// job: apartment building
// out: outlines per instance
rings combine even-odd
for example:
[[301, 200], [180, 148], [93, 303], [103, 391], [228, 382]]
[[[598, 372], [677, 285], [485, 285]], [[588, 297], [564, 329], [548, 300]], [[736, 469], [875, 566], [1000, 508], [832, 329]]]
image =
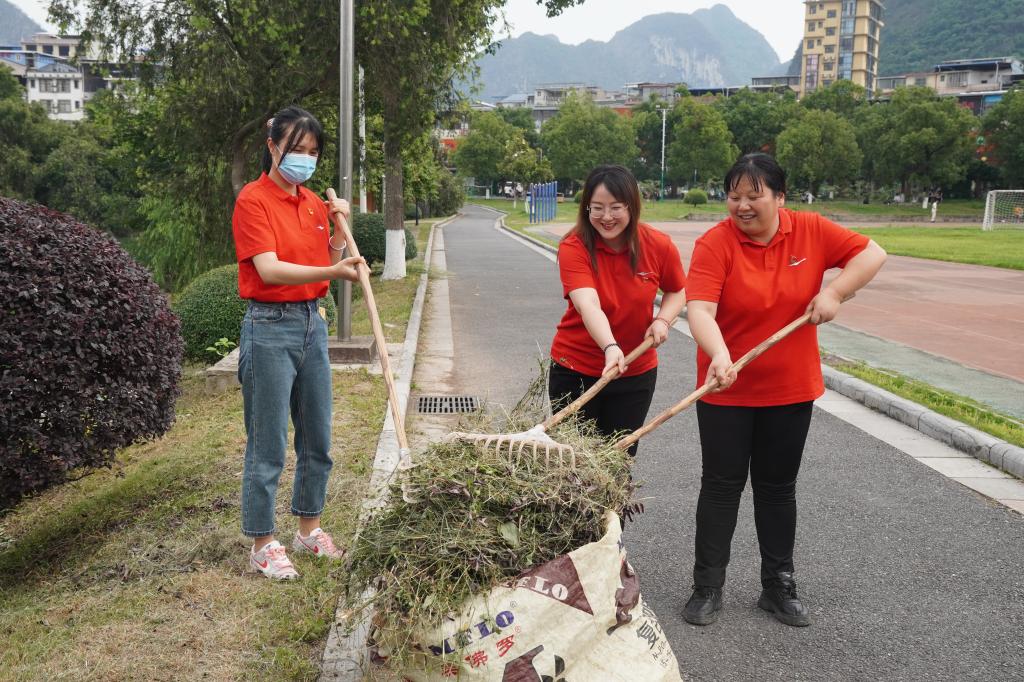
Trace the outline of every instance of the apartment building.
[[797, 88], [798, 95], [802, 96], [841, 79], [849, 80], [866, 88], [870, 97], [875, 93], [878, 68], [879, 35], [883, 24], [884, 6], [882, 0], [805, 0], [804, 36], [802, 50], [801, 78]]
[[1009, 56], [997, 58], [979, 58], [952, 60], [937, 64], [932, 71], [911, 73], [877, 78], [876, 97], [888, 98], [896, 88], [911, 86], [922, 86], [932, 88], [940, 97], [955, 97], [961, 105], [972, 110], [975, 114], [982, 114], [990, 107], [1001, 100], [1006, 92], [1017, 83], [1024, 82], [1024, 63], [1015, 57]]

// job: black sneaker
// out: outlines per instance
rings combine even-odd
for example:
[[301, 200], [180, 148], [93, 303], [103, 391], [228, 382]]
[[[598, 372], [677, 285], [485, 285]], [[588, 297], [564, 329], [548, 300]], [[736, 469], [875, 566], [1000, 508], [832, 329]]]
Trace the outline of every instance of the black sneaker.
[[757, 605], [764, 610], [772, 613], [777, 620], [790, 626], [801, 627], [809, 626], [810, 622], [807, 609], [802, 603], [797, 595], [792, 573], [782, 571], [771, 584], [763, 589]]
[[684, 609], [683, 616], [688, 623], [704, 626], [715, 622], [722, 607], [722, 592], [721, 588], [694, 586], [693, 592]]

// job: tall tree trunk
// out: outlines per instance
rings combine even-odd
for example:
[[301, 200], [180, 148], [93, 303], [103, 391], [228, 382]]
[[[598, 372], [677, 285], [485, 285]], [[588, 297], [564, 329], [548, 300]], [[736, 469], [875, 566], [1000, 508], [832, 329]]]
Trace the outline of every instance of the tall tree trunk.
[[401, 152], [398, 139], [385, 139], [385, 179], [387, 189], [384, 208], [386, 232], [386, 242], [385, 265], [381, 279], [403, 279], [406, 275], [403, 182], [403, 172]]
[[232, 139], [231, 182], [235, 198], [238, 195], [248, 180], [247, 175], [247, 161], [250, 150], [250, 136], [267, 122], [269, 116], [262, 117], [248, 121], [235, 133]]

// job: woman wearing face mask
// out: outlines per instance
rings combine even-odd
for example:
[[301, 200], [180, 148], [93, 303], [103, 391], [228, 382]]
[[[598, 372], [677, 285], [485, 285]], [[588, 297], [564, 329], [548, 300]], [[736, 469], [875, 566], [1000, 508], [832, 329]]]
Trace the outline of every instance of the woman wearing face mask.
[[284, 465], [289, 414], [294, 424], [297, 461], [290, 510], [300, 520], [292, 545], [294, 551], [334, 560], [343, 555], [319, 524], [332, 462], [330, 457], [332, 389], [325, 320], [321, 317], [316, 300], [328, 294], [329, 279], [357, 280], [356, 266], [362, 259], [340, 257], [346, 244], [339, 224], [332, 238], [327, 210], [350, 214], [347, 201], [325, 202], [301, 185], [313, 174], [323, 142], [322, 126], [310, 113], [292, 105], [277, 113], [268, 123], [261, 178], [246, 185], [238, 195], [233, 216], [233, 231], [239, 268], [239, 293], [249, 303], [242, 325], [238, 374], [242, 385], [247, 438], [241, 496], [242, 533], [254, 539], [250, 554], [250, 568], [276, 580], [299, 577], [280, 542], [275, 539], [274, 509], [278, 481]]
[[[739, 159], [724, 177], [729, 218], [709, 230], [695, 242], [687, 290], [689, 326], [699, 346], [697, 360], [699, 385], [717, 380], [721, 387], [696, 404], [702, 452], [702, 478], [696, 516], [694, 588], [683, 615], [691, 624], [706, 625], [716, 620], [722, 605], [722, 592], [741, 495], [749, 472], [754, 502], [754, 516], [761, 556], [762, 589], [758, 605], [792, 627], [809, 625], [808, 613], [795, 590], [793, 558], [796, 523], [795, 485], [814, 402], [824, 391], [815, 325], [834, 319], [841, 302], [869, 282], [884, 263], [886, 253], [875, 243], [814, 213], [785, 209], [786, 174], [771, 156], [751, 153]], [[796, 330], [737, 375], [728, 369], [737, 358], [807, 311], [813, 323]], [[842, 271], [825, 289], [821, 289], [824, 271], [842, 267]]]
[[[576, 225], [559, 244], [558, 261], [564, 297], [570, 300], [552, 342], [549, 393], [554, 411], [569, 403], [615, 367], [622, 373], [582, 409], [583, 416], [596, 422], [597, 429], [605, 435], [634, 430], [643, 424], [654, 393], [657, 370], [657, 355], [653, 347], [627, 366], [623, 359], [647, 337], [652, 337], [655, 348], [667, 339], [669, 328], [684, 306], [685, 277], [678, 250], [668, 236], [639, 221], [641, 206], [638, 184], [632, 174], [622, 166], [610, 165], [596, 167], [585, 180]], [[652, 313], [657, 290], [663, 290], [663, 300], [657, 316]], [[635, 456], [638, 447], [635, 443], [628, 452]]]

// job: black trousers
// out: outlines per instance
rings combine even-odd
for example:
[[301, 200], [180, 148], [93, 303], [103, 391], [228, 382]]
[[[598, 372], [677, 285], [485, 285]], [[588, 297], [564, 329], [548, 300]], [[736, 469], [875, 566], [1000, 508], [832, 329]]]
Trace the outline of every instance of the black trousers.
[[698, 402], [697, 412], [702, 452], [702, 476], [696, 516], [694, 584], [698, 586], [721, 587], [724, 583], [741, 495], [749, 471], [754, 501], [754, 516], [761, 557], [761, 580], [766, 587], [780, 571], [792, 572], [797, 511], [795, 486], [812, 413], [813, 402], [767, 407], [721, 406]]
[[[598, 430], [602, 435], [609, 436], [626, 431], [631, 432], [643, 425], [653, 397], [656, 381], [657, 371], [656, 367], [642, 374], [618, 378], [612, 381], [579, 411], [583, 417], [594, 421]], [[553, 414], [569, 404], [597, 382], [598, 378], [585, 375], [553, 362], [550, 367], [548, 388]], [[630, 455], [635, 456], [638, 446], [638, 441], [627, 450]]]

